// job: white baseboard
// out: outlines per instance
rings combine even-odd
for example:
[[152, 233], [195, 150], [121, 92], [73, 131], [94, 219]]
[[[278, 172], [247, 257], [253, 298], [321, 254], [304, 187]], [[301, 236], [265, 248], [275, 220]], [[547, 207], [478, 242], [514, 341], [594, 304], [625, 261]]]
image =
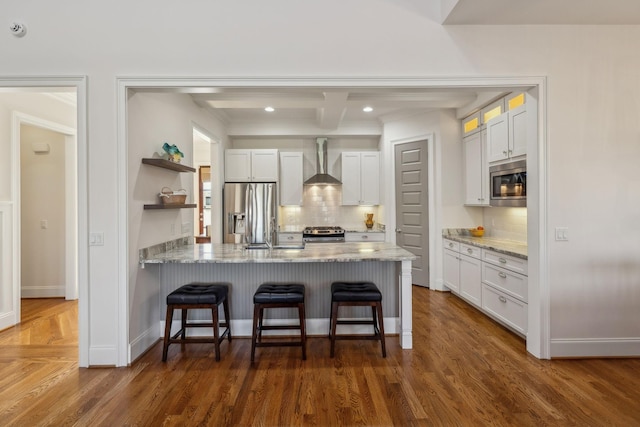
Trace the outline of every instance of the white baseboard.
[[552, 339], [550, 349], [551, 358], [577, 358], [600, 357], [636, 357], [640, 356], [640, 338], [623, 338], [611, 339], [607, 338], [599, 339], [591, 338], [593, 339]]
[[89, 351], [89, 361], [88, 366], [93, 367], [115, 367], [116, 365], [114, 361], [118, 360], [117, 355], [117, 350], [115, 346], [90, 346]]
[[22, 286], [21, 289], [21, 298], [47, 298], [60, 297], [64, 298], [66, 290], [64, 286]]
[[131, 363], [139, 357], [158, 341], [158, 337], [162, 337], [163, 329], [158, 330], [158, 326], [152, 327], [143, 332], [143, 333], [134, 339], [129, 345], [129, 350], [128, 363]]

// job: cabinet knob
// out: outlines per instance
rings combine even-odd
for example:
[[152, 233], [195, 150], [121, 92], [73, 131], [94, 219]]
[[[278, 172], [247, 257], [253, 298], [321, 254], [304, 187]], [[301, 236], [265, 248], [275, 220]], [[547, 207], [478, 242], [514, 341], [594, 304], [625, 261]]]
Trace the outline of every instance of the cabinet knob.
[[503, 155], [506, 156], [508, 155], [507, 151], [503, 151]]
[[505, 297], [501, 296], [499, 296], [499, 301], [503, 303], [506, 303], [507, 301], [507, 299]]
[[362, 239], [367, 239], [370, 237], [368, 236], [364, 235], [366, 236], [362, 236]]
[[504, 278], [508, 277], [507, 276], [504, 272], [500, 272], [498, 273], [499, 277]]
[[467, 252], [470, 254], [474, 253], [473, 252], [473, 250], [471, 248], [467, 248]]
[[399, 228], [398, 227], [395, 231], [398, 233], [401, 233], [403, 231]]
[[505, 264], [507, 263], [507, 260], [504, 258], [499, 258], [499, 262]]

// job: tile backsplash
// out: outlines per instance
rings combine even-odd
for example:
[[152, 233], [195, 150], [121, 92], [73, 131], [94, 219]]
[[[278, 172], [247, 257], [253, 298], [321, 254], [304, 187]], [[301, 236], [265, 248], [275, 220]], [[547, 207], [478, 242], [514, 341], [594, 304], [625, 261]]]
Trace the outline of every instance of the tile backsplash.
[[364, 229], [365, 213], [374, 213], [374, 221], [377, 222], [378, 212], [378, 206], [341, 206], [341, 199], [342, 195], [340, 186], [310, 186], [303, 189], [303, 206], [287, 206], [279, 208], [279, 222], [282, 230], [294, 230], [301, 229], [305, 226], [336, 225], [348, 229]]
[[527, 241], [527, 208], [485, 208], [483, 214], [483, 224], [491, 237], [526, 243]]

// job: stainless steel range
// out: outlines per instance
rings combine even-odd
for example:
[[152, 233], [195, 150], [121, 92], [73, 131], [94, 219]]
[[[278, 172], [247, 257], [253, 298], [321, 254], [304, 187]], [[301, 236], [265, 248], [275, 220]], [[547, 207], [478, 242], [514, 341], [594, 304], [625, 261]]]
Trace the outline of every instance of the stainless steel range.
[[303, 231], [303, 242], [308, 243], [345, 242], [345, 230], [338, 226], [311, 226], [305, 228]]

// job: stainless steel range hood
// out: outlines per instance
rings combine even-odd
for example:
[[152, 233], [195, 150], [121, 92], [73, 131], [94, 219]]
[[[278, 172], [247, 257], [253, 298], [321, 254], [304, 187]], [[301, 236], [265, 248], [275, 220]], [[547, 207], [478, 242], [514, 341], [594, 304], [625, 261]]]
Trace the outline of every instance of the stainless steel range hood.
[[316, 174], [304, 182], [304, 185], [341, 185], [341, 182], [327, 173], [327, 146], [328, 138], [316, 138], [316, 149], [317, 167]]

